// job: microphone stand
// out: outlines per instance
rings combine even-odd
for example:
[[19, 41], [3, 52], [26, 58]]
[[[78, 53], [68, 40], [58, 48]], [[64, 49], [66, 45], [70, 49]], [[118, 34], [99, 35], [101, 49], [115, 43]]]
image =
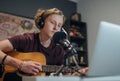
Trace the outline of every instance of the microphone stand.
[[[78, 63], [74, 55], [73, 54], [72, 58], [78, 70], [80, 68], [81, 70], [81, 68]], [[79, 72], [76, 70], [79, 74], [80, 73], [80, 77], [84, 77], [86, 75], [82, 73], [83, 72]]]
[[70, 56], [71, 56], [75, 64], [75, 66], [79, 67], [79, 65], [75, 57], [75, 56], [77, 53], [77, 52], [72, 45], [71, 46], [69, 42], [68, 44], [68, 48], [66, 50], [66, 58]]
[[75, 64], [75, 66], [79, 67], [79, 65], [74, 55], [72, 55], [72, 58]]
[[[78, 72], [78, 69], [82, 69], [81, 68], [79, 65], [77, 60], [75, 56], [77, 53], [77, 52], [74, 48], [74, 46], [73, 48], [70, 44], [69, 47], [69, 49], [67, 49], [66, 53], [67, 51], [66, 58], [67, 58], [71, 56], [73, 61], [74, 62], [77, 69], [76, 70], [75, 68], [76, 72], [80, 73], [81, 76], [84, 76], [84, 74], [80, 72]], [[72, 50], [72, 51], [71, 52], [71, 50]]]

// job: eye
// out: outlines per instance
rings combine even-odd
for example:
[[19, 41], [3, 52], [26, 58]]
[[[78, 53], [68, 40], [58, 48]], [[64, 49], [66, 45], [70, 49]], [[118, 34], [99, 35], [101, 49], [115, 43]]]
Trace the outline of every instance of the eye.
[[62, 24], [58, 24], [58, 27], [61, 28], [62, 26]]
[[55, 22], [53, 21], [50, 22], [55, 25]]

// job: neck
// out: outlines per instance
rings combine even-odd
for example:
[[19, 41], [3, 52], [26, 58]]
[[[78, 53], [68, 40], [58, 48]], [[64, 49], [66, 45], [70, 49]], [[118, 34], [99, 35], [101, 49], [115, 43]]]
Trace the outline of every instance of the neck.
[[45, 36], [44, 34], [40, 33], [39, 35], [40, 43], [45, 47], [49, 47], [50, 43], [51, 43], [51, 39]]

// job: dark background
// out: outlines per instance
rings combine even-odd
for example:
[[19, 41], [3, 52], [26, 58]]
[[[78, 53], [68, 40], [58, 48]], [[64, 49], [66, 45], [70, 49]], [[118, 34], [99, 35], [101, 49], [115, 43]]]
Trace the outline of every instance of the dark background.
[[69, 18], [73, 12], [76, 12], [76, 5], [77, 7], [76, 3], [66, 0], [0, 0], [0, 12], [5, 12], [13, 14], [20, 16], [24, 16], [26, 17], [33, 18], [36, 12], [39, 8], [46, 9], [52, 8], [55, 7], [63, 11], [63, 12], [67, 19], [68, 18]]

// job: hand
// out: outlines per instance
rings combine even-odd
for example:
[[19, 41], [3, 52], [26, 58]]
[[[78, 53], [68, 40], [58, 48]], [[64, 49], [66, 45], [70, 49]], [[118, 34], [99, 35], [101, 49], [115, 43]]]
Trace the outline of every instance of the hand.
[[38, 73], [42, 70], [41, 65], [40, 63], [33, 61], [25, 61], [21, 63], [19, 68], [20, 70], [21, 71], [25, 73], [30, 74], [36, 75]]
[[76, 72], [72, 73], [67, 73], [63, 75], [71, 75], [69, 76], [73, 75], [71, 76], [77, 76], [86, 75], [88, 72], [88, 67], [84, 67], [86, 68], [81, 69]]
[[84, 68], [77, 71], [79, 72], [75, 72], [71, 74], [73, 75], [78, 75], [78, 76], [82, 75], [86, 75], [88, 72], [88, 67], [86, 67]]

